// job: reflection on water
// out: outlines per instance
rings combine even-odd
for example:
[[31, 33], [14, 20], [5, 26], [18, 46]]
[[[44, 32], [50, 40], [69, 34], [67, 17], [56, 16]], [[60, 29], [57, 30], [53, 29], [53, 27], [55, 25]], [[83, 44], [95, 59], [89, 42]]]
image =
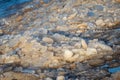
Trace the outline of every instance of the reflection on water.
[[21, 4], [32, 1], [33, 0], [0, 0], [0, 18], [3, 17], [7, 16], [11, 14], [13, 14], [21, 8], [23, 7], [19, 4]]

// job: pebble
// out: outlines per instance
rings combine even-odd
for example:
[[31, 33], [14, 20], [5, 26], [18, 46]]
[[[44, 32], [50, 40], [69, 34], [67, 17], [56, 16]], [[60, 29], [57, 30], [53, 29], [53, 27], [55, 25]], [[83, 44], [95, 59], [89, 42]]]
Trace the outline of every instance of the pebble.
[[105, 60], [110, 61], [114, 58], [113, 57], [109, 55], [107, 55], [106, 57], [105, 55]]
[[114, 80], [120, 80], [120, 72], [116, 72], [116, 73], [112, 75], [113, 79]]
[[83, 39], [82, 38], [81, 43], [83, 49], [87, 49], [88, 46], [85, 40]]
[[53, 36], [53, 38], [56, 42], [60, 42], [65, 40], [65, 36], [63, 35], [61, 35], [57, 33], [56, 32]]
[[72, 14], [67, 18], [70, 20], [76, 17], [77, 14], [75, 13], [73, 14]]
[[104, 7], [101, 5], [95, 5], [95, 9], [99, 11], [103, 11]]
[[63, 55], [65, 59], [66, 60], [70, 60], [68, 59], [72, 58], [73, 54], [73, 52], [69, 50], [65, 50], [64, 53], [64, 55]]
[[0, 29], [0, 36], [3, 35], [3, 31], [4, 30]]
[[54, 42], [52, 38], [46, 37], [45, 37], [41, 40], [47, 43], [52, 44]]
[[22, 72], [25, 73], [35, 74], [35, 70], [29, 69], [23, 69]]
[[52, 80], [54, 79], [47, 77], [49, 78], [45, 78], [45, 80]]
[[91, 11], [90, 10], [87, 14], [87, 16], [91, 17], [95, 16], [95, 13]]
[[104, 61], [105, 60], [99, 59], [92, 59], [94, 60], [89, 60], [88, 62], [90, 66], [94, 66], [94, 67], [98, 66], [103, 65]]
[[65, 77], [63, 76], [57, 76], [57, 79], [55, 80], [65, 80]]
[[87, 48], [86, 56], [96, 56], [97, 54], [97, 50], [94, 48]]
[[21, 21], [23, 18], [23, 16], [18, 16], [16, 19], [17, 22]]
[[105, 24], [103, 20], [101, 19], [97, 19], [99, 20], [95, 20], [97, 21], [95, 22], [97, 26], [105, 26]]
[[15, 66], [14, 71], [18, 72], [22, 72], [23, 68], [21, 67], [16, 67]]

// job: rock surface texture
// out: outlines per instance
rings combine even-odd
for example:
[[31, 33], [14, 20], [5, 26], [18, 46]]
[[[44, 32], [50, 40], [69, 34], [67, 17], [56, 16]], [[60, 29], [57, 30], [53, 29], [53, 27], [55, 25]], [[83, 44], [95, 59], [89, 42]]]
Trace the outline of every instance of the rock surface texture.
[[112, 67], [116, 67], [120, 66], [120, 0], [34, 0], [21, 10], [20, 13], [13, 15], [9, 17], [0, 19], [0, 80], [120, 80], [119, 74], [120, 69], [118, 69], [116, 73], [111, 73], [107, 70]]

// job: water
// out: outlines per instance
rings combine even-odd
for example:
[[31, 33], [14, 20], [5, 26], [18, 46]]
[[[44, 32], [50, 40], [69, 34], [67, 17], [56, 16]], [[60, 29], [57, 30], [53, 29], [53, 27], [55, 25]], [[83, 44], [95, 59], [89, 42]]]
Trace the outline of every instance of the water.
[[0, 0], [0, 18], [8, 16], [14, 14], [18, 11], [24, 6], [21, 5], [31, 1], [33, 0]]
[[115, 73], [120, 71], [120, 66], [118, 67], [110, 68], [107, 70], [111, 73]]

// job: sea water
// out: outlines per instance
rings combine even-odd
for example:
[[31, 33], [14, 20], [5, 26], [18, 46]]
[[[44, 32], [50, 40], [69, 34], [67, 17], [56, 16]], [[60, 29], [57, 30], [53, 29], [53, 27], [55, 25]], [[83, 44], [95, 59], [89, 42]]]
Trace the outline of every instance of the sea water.
[[14, 14], [18, 11], [23, 7], [22, 5], [28, 2], [33, 1], [31, 0], [0, 0], [0, 18], [8, 16]]

